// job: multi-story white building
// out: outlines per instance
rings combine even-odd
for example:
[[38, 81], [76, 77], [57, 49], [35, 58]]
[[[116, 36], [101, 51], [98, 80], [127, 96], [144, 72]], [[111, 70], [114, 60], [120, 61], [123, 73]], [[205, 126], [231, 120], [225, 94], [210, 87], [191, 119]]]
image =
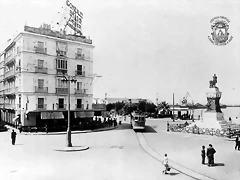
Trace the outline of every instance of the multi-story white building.
[[1, 119], [11, 125], [15, 125], [21, 122], [22, 126], [42, 126], [46, 124], [50, 125], [65, 123], [67, 118], [68, 98], [68, 89], [67, 82], [62, 81], [64, 75], [69, 79], [74, 79], [77, 81], [70, 84], [70, 101], [71, 117], [72, 123], [77, 123], [75, 119], [81, 117], [86, 117], [93, 116], [91, 111], [85, 109], [92, 109], [93, 85], [93, 49], [92, 40], [83, 36], [68, 35], [54, 31], [46, 25], [40, 28], [35, 28], [24, 25], [24, 31], [18, 34], [16, 38], [6, 47], [1, 55], [0, 68], [0, 96]]

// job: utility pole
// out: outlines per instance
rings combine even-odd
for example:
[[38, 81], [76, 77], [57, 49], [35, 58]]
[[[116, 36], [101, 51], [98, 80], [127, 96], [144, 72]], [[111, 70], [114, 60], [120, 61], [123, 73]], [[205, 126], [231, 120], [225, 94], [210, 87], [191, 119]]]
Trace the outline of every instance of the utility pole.
[[174, 110], [174, 92], [173, 95], [173, 123], [175, 121]]
[[77, 80], [76, 80], [72, 78], [70, 80], [70, 76], [68, 76], [68, 78], [65, 76], [64, 75], [62, 81], [65, 82], [67, 82], [68, 90], [68, 120], [67, 135], [67, 147], [72, 147], [71, 138], [71, 131], [70, 116], [70, 82], [72, 82], [76, 83]]

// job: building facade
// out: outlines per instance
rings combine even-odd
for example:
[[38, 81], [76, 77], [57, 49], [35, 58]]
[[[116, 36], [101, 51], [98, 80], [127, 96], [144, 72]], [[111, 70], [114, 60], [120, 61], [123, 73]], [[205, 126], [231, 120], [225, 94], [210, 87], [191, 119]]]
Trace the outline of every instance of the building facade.
[[61, 123], [65, 125], [67, 120], [68, 98], [68, 86], [66, 81], [62, 81], [63, 77], [76, 80], [76, 82], [70, 83], [70, 101], [71, 119], [75, 119], [83, 117], [89, 117], [93, 116], [91, 111], [92, 107], [93, 87], [93, 49], [92, 40], [83, 36], [76, 36], [63, 34], [50, 29], [50, 25], [39, 28], [24, 26], [24, 31], [19, 34], [5, 49], [1, 55], [0, 68], [0, 97], [1, 119], [11, 125], [16, 125], [20, 123], [24, 126], [43, 126], [48, 123], [51, 126]]

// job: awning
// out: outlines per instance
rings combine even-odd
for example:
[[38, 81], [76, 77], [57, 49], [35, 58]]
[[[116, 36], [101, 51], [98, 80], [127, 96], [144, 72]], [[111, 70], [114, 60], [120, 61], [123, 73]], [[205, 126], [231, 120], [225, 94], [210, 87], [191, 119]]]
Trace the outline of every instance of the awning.
[[89, 118], [94, 117], [94, 111], [83, 111], [81, 112], [74, 112], [74, 117], [77, 118]]
[[64, 119], [64, 117], [63, 112], [41, 112], [41, 119]]

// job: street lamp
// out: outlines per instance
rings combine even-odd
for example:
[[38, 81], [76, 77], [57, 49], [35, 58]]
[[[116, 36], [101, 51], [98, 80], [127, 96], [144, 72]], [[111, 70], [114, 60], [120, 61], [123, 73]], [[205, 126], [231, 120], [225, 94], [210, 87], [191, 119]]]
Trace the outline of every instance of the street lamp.
[[77, 80], [72, 77], [68, 76], [68, 78], [65, 76], [64, 75], [62, 81], [65, 82], [67, 82], [68, 90], [68, 121], [67, 136], [67, 147], [72, 147], [71, 138], [71, 134], [70, 119], [70, 82], [75, 83], [76, 83]]

